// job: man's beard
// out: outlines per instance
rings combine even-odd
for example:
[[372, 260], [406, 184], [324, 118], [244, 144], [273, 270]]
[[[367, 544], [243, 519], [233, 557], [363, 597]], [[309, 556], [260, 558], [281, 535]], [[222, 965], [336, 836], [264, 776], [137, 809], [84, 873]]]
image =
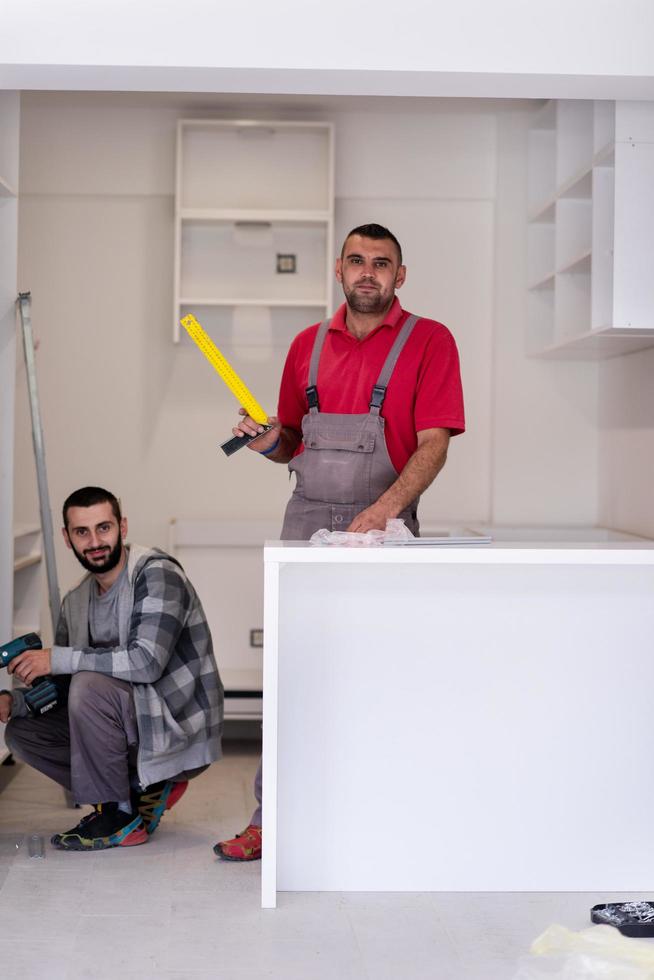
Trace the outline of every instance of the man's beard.
[[345, 297], [350, 308], [355, 312], [364, 314], [373, 313], [377, 314], [386, 312], [390, 305], [389, 297], [384, 295], [380, 290], [361, 293], [357, 292], [357, 285], [347, 290], [344, 289]]
[[[88, 571], [95, 574], [103, 574], [110, 571], [116, 567], [121, 558], [123, 545], [120, 533], [115, 546], [106, 553], [104, 559], [93, 562], [86, 558], [84, 554], [79, 552], [71, 542], [72, 548], [76, 557], [82, 566]], [[87, 549], [90, 550], [99, 550], [97, 549]]]

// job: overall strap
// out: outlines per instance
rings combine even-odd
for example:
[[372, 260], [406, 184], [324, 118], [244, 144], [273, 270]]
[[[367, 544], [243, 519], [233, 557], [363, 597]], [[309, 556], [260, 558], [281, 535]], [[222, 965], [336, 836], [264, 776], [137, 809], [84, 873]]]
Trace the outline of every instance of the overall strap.
[[306, 389], [306, 394], [310, 413], [315, 414], [319, 411], [319, 405], [317, 387], [317, 381], [318, 367], [323, 346], [326, 335], [331, 323], [331, 319], [321, 322], [315, 338], [309, 367], [308, 378], [308, 385]]
[[379, 415], [384, 401], [388, 384], [391, 376], [401, 352], [413, 329], [420, 317], [412, 314], [408, 317], [400, 331], [383, 365], [377, 381], [373, 388], [369, 407], [371, 415]]

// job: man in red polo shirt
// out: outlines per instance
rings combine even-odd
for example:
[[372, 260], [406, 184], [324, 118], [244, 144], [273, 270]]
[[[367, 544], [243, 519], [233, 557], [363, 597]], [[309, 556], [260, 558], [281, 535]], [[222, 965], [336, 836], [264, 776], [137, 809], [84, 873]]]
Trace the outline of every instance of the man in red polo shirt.
[[[277, 416], [268, 420], [272, 428], [266, 432], [241, 409], [244, 417], [233, 431], [236, 436], [258, 436], [247, 447], [276, 462], [287, 463], [296, 476], [296, 486], [287, 506], [281, 535], [284, 540], [307, 540], [319, 528], [360, 532], [385, 528], [387, 519], [401, 517], [415, 534], [419, 533], [417, 509], [420, 496], [444, 466], [450, 437], [465, 431], [464, 410], [457, 349], [450, 331], [440, 323], [403, 311], [395, 294], [407, 278], [399, 242], [389, 230], [375, 223], [354, 228], [346, 238], [335, 272], [346, 299], [330, 321], [311, 326], [296, 337], [288, 353], [281, 382]], [[233, 840], [218, 843], [213, 850], [231, 860], [253, 860], [261, 856], [260, 806], [247, 829]], [[260, 802], [260, 771], [255, 794]]]

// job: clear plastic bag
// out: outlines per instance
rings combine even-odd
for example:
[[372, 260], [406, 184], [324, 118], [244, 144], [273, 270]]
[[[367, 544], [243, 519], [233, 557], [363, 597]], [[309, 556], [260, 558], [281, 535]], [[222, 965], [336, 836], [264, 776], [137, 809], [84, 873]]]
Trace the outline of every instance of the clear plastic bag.
[[329, 531], [324, 528], [315, 532], [310, 539], [311, 544], [320, 546], [333, 545], [352, 547], [379, 545], [389, 541], [398, 541], [412, 539], [414, 536], [403, 520], [396, 518], [387, 521], [385, 530], [371, 530], [364, 533], [341, 531]]
[[617, 929], [607, 925], [598, 925], [576, 932], [555, 924], [550, 926], [532, 944], [531, 955], [522, 959], [512, 980], [654, 980], [654, 946], [643, 940], [624, 937]]

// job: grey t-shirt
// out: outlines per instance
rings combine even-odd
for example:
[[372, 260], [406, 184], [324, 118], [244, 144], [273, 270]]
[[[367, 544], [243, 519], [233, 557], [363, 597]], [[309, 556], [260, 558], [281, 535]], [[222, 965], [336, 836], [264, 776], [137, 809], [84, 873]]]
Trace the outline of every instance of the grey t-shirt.
[[89, 631], [91, 647], [99, 648], [111, 648], [119, 645], [119, 619], [118, 614], [121, 596], [129, 590], [126, 564], [119, 576], [108, 591], [103, 594], [99, 594], [97, 583], [93, 583], [90, 591], [89, 614]]

